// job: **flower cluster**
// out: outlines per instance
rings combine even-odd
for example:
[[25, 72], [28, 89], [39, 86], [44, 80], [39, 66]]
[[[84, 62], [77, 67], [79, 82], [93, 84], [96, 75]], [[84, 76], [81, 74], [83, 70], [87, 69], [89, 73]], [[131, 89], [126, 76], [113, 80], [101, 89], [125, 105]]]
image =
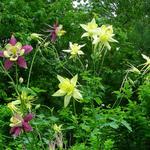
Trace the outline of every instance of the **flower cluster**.
[[12, 112], [12, 116], [10, 120], [11, 121], [10, 126], [11, 128], [10, 133], [15, 137], [16, 137], [22, 133], [23, 131], [26, 132], [32, 131], [32, 127], [27, 123], [33, 118], [33, 114], [30, 113], [26, 115], [25, 116], [23, 115], [27, 113], [25, 112], [31, 111], [31, 102], [35, 99], [34, 95], [32, 95], [30, 94], [28, 89], [24, 88], [21, 89], [21, 94], [16, 98], [18, 99], [7, 104], [7, 106]]
[[113, 31], [112, 25], [102, 25], [101, 27], [97, 27], [99, 26], [97, 25], [95, 19], [91, 19], [93, 20], [87, 24], [83, 24], [79, 25], [86, 31], [82, 36], [83, 37], [89, 37], [91, 38], [93, 42], [92, 43], [97, 46], [98, 44], [101, 47], [106, 47], [109, 51], [111, 48], [111, 47], [109, 43], [110, 42], [116, 42], [118, 41], [114, 39], [113, 36], [114, 36]]
[[28, 45], [21, 46], [23, 45], [19, 42], [18, 43], [16, 39], [12, 34], [12, 36], [9, 42], [5, 47], [3, 51], [0, 51], [0, 57], [2, 57], [6, 58], [4, 65], [5, 69], [7, 69], [11, 68], [14, 63], [16, 63], [21, 67], [23, 68], [27, 68], [27, 64], [23, 56], [26, 54], [30, 53], [32, 50], [33, 49], [32, 46]]

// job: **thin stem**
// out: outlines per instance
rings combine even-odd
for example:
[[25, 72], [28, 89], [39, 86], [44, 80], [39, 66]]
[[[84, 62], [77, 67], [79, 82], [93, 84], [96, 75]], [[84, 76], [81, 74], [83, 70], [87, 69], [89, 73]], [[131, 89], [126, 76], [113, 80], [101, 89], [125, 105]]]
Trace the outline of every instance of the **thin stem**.
[[27, 84], [27, 89], [29, 87], [31, 75], [32, 70], [33, 66], [37, 53], [39, 49], [37, 49], [34, 54], [31, 64], [28, 77]]
[[17, 94], [18, 95], [20, 95], [17, 88], [16, 89], [16, 85], [13, 79], [4, 67], [1, 61], [0, 60], [0, 64], [4, 73], [7, 75], [12, 82], [12, 83]]
[[16, 65], [16, 87], [18, 90], [18, 71], [17, 62]]
[[75, 100], [73, 98], [73, 107], [75, 116], [77, 116], [75, 103]]
[[39, 47], [37, 46], [36, 50], [37, 49], [34, 54], [33, 57], [29, 71], [29, 73], [27, 83], [27, 89], [29, 87], [31, 75], [32, 70], [33, 66], [37, 53], [40, 49], [40, 47], [45, 43], [46, 39], [47, 41], [48, 35], [42, 42], [39, 46]]
[[[104, 54], [102, 58], [102, 62], [100, 67], [98, 75], [99, 74], [100, 74], [101, 71], [103, 66], [104, 60], [107, 52], [107, 48], [104, 52]], [[103, 48], [102, 49], [103, 51]]]
[[85, 69], [85, 68], [82, 62], [78, 56], [77, 58], [79, 61], [83, 69], [84, 71]]

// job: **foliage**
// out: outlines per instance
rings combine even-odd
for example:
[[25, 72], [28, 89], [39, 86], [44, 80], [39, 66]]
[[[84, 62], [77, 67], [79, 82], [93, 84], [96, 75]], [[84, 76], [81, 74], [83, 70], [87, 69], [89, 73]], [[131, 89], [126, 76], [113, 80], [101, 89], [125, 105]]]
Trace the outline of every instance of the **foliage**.
[[[72, 6], [73, 0], [25, 0], [1, 0], [0, 5], [0, 58], [0, 72], [1, 76], [0, 83], [0, 149], [11, 150], [20, 150], [24, 149], [31, 150], [64, 150], [123, 150], [146, 150], [150, 149], [150, 121], [149, 117], [150, 113], [150, 78], [149, 35], [149, 9], [150, 5], [148, 0], [128, 0], [124, 1], [120, 0], [106, 0], [102, 1], [94, 0], [90, 0], [86, 5], [80, 4], [76, 8]], [[28, 66], [27, 70], [25, 63], [21, 69], [18, 62], [18, 58], [23, 56], [24, 52], [20, 54], [23, 47], [16, 47], [9, 40], [12, 34], [23, 45], [33, 46], [33, 50], [30, 49], [31, 53], [25, 57]], [[14, 65], [10, 69], [6, 68], [4, 61], [15, 57]], [[11, 44], [11, 48], [6, 48], [7, 43]], [[14, 50], [13, 56], [9, 52], [10, 49]], [[26, 119], [29, 114], [30, 118]]]

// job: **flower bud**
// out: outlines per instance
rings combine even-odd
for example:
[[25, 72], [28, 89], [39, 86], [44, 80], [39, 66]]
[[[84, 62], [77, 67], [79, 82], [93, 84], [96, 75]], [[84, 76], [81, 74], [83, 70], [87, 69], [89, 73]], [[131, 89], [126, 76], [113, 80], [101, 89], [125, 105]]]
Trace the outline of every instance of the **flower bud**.
[[24, 79], [21, 77], [20, 76], [19, 81], [20, 84], [23, 83]]

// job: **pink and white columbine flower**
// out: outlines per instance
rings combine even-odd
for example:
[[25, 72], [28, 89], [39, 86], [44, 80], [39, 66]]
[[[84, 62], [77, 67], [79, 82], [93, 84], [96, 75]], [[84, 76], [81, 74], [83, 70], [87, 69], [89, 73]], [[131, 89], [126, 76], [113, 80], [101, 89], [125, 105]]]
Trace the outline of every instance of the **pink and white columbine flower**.
[[29, 114], [22, 118], [23, 117], [19, 114], [15, 114], [10, 120], [11, 122], [10, 127], [11, 125], [10, 133], [15, 137], [19, 136], [21, 133], [22, 132], [29, 132], [33, 130], [31, 126], [29, 125], [29, 121], [32, 120], [33, 116], [33, 114], [29, 113]]
[[16, 39], [12, 34], [12, 36], [9, 42], [5, 47], [5, 50], [1, 51], [0, 52], [0, 57], [2, 57], [6, 58], [5, 62], [4, 63], [5, 70], [6, 68], [7, 70], [12, 67], [12, 65], [16, 62], [19, 66], [23, 68], [27, 68], [27, 64], [23, 56], [26, 54], [30, 53], [32, 51], [33, 47], [29, 45], [26, 45], [22, 46], [22, 45], [19, 41], [18, 43]]
[[50, 33], [51, 41], [54, 42], [56, 41], [57, 36], [60, 37], [66, 33], [66, 32], [67, 31], [63, 30], [63, 26], [61, 24], [59, 25], [58, 23], [54, 23], [53, 27], [49, 25], [48, 26], [52, 29], [46, 31]]

